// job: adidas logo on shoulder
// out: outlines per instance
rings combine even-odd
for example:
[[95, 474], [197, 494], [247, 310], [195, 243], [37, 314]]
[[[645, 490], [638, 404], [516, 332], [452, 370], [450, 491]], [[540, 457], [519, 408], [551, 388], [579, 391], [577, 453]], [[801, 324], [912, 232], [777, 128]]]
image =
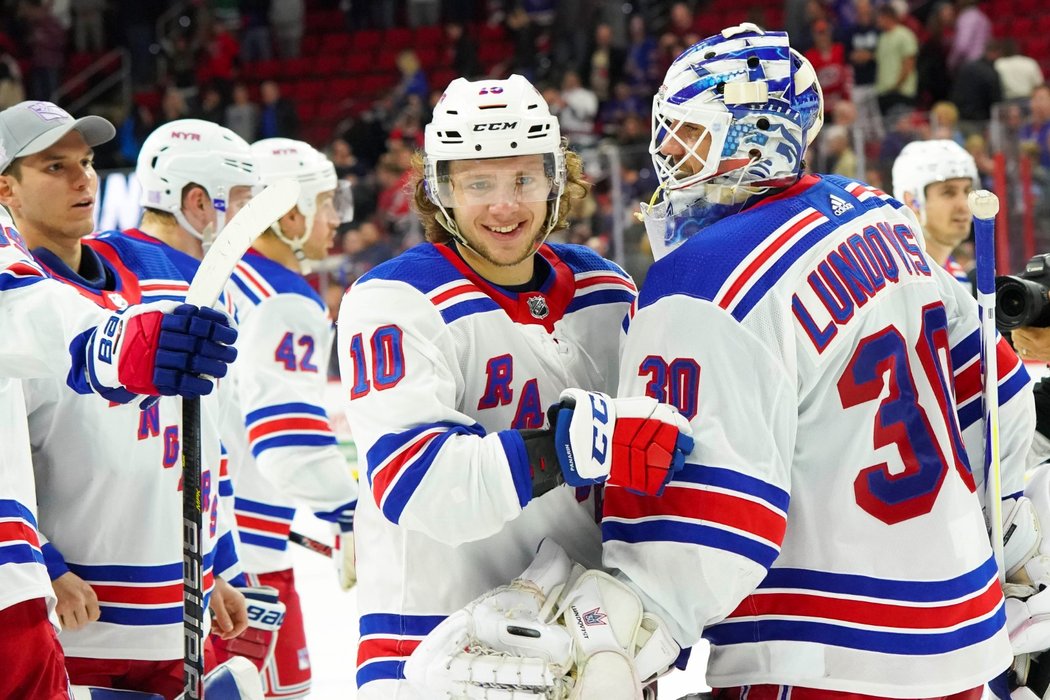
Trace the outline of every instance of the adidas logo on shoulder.
[[855, 207], [852, 204], [840, 198], [833, 194], [829, 195], [829, 203], [835, 216], [841, 216]]

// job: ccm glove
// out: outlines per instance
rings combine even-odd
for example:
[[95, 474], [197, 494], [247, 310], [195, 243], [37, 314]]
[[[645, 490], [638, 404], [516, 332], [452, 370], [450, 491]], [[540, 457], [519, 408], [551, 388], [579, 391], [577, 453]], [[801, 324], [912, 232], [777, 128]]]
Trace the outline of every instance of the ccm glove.
[[229, 364], [236, 358], [237, 352], [232, 346], [237, 336], [226, 315], [213, 309], [184, 304], [176, 306], [171, 302], [158, 302], [129, 307], [106, 318], [86, 339], [86, 367], [83, 380], [71, 371], [69, 385], [79, 393], [97, 393], [113, 401], [126, 403], [137, 395], [178, 395], [188, 399], [210, 394], [214, 384], [210, 378], [224, 377]]

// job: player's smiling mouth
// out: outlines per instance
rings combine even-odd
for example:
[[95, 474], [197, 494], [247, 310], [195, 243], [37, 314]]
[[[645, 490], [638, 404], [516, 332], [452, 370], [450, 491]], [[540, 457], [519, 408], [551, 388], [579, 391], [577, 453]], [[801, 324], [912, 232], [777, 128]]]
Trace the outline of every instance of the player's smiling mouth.
[[489, 232], [503, 236], [507, 236], [515, 234], [523, 225], [523, 221], [515, 224], [502, 226], [486, 225], [481, 225]]

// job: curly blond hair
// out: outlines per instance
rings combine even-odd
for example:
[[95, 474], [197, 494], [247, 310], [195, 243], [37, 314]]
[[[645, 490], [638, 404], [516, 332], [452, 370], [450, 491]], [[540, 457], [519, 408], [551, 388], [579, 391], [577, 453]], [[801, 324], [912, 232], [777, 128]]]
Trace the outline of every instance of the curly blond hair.
[[[435, 244], [448, 243], [451, 239], [449, 232], [439, 223], [438, 218], [441, 213], [440, 208], [427, 197], [424, 182], [424, 155], [422, 151], [416, 151], [413, 155], [411, 161], [412, 176], [411, 180], [414, 198], [414, 205], [423, 226], [426, 239]], [[585, 198], [590, 185], [584, 178], [582, 159], [575, 152], [567, 150], [563, 141], [567, 179], [564, 189], [559, 199], [558, 218], [550, 232], [562, 230], [568, 227], [568, 221], [574, 202]], [[548, 203], [548, 216], [550, 215], [552, 203]]]

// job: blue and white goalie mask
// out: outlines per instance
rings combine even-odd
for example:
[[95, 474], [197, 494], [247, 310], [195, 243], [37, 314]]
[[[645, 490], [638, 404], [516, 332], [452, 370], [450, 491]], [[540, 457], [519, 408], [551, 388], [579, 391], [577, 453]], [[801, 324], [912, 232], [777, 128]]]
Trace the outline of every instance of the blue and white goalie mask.
[[706, 226], [743, 209], [749, 202], [770, 190], [791, 186], [801, 174], [805, 152], [816, 136], [823, 122], [823, 96], [812, 65], [799, 53], [790, 48], [786, 32], [766, 32], [755, 25], [746, 23], [727, 29], [690, 47], [671, 64], [653, 102], [651, 156], [660, 185], [651, 203], [641, 205], [648, 235], [657, 259]]

